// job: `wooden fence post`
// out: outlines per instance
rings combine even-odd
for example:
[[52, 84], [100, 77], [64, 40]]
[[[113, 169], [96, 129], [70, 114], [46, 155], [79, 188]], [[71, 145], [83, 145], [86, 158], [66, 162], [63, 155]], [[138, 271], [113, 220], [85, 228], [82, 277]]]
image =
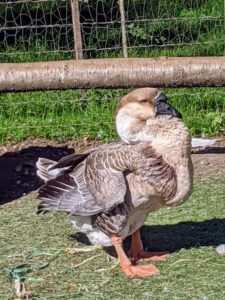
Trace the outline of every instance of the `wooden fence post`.
[[79, 4], [79, 0], [71, 0], [72, 19], [73, 27], [74, 45], [75, 57], [78, 61], [78, 59], [83, 59], [83, 54], [82, 41], [80, 23], [80, 17]]
[[122, 38], [122, 42], [123, 54], [126, 59], [128, 57], [127, 44], [127, 36], [126, 32], [125, 15], [124, 4], [124, 0], [119, 0], [119, 4], [121, 19], [121, 24]]

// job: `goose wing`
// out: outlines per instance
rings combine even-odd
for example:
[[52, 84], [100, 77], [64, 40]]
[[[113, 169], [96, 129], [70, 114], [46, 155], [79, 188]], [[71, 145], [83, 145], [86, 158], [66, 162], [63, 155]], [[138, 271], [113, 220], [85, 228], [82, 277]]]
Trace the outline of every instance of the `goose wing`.
[[72, 154], [62, 158], [58, 162], [54, 161], [44, 158], [39, 158], [36, 164], [37, 170], [37, 174], [40, 178], [46, 182], [54, 178], [56, 178], [66, 173], [67, 173], [86, 158], [89, 154], [90, 153], [86, 153], [84, 154]]
[[[102, 212], [106, 212], [124, 201], [127, 188], [124, 173], [126, 171], [132, 172], [134, 168], [132, 161], [136, 160], [133, 156], [135, 152], [132, 150], [132, 146], [119, 144], [117, 145], [105, 146], [92, 152], [80, 163], [71, 171], [48, 181], [38, 190], [38, 198], [41, 202], [38, 208], [38, 212], [45, 212], [51, 210], [60, 210], [75, 215], [90, 216]], [[63, 164], [54, 165], [63, 167], [68, 165], [64, 160]]]
[[44, 158], [39, 158], [36, 164], [37, 170], [37, 175], [46, 182], [52, 179], [60, 176], [71, 171], [72, 170], [80, 163], [91, 153], [99, 150], [103, 150], [107, 148], [111, 148], [112, 149], [119, 146], [125, 144], [121, 141], [117, 141], [119, 142], [104, 145], [100, 145], [87, 151], [83, 153], [76, 153], [69, 155], [66, 156], [60, 159], [58, 162], [54, 161]]

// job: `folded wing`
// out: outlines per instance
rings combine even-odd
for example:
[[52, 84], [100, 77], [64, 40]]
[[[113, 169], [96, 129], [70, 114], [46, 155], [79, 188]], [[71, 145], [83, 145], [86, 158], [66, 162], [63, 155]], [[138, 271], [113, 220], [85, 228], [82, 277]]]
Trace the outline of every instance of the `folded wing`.
[[[126, 185], [124, 171], [128, 170], [128, 167], [125, 162], [126, 156], [126, 146], [119, 145], [112, 149], [104, 147], [90, 153], [86, 154], [86, 157], [71, 156], [66, 158], [51, 166], [51, 172], [57, 169], [68, 169], [62, 175], [59, 171], [59, 176], [48, 181], [38, 190], [38, 198], [41, 202], [38, 208], [38, 212], [44, 212], [52, 210], [57, 210], [66, 212], [75, 215], [90, 216], [102, 212], [106, 212], [124, 201], [126, 192]], [[76, 165], [80, 158], [82, 161]]]

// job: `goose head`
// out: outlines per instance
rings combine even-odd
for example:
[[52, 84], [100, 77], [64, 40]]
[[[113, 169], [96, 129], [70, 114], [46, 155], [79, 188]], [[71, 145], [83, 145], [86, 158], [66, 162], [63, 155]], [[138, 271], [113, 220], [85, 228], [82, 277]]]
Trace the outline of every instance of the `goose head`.
[[176, 110], [173, 106], [169, 104], [166, 95], [160, 91], [156, 88], [141, 88], [133, 91], [121, 99], [117, 106], [115, 119], [117, 132], [121, 139], [126, 143], [130, 144], [139, 142], [144, 141], [151, 141], [151, 135], [148, 129], [148, 134], [146, 134], [146, 125], [149, 125], [150, 123], [158, 120], [160, 123], [160, 119], [163, 115], [167, 118], [182, 118], [181, 113]]

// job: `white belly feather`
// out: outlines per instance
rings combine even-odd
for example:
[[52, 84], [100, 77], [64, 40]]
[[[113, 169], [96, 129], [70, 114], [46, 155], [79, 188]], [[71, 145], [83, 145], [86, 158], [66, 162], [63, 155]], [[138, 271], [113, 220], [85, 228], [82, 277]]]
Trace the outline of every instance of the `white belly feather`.
[[86, 216], [73, 216], [70, 218], [72, 223], [76, 229], [84, 233], [88, 238], [91, 244], [100, 245], [106, 247], [111, 246], [112, 244], [110, 237], [108, 236], [100, 230], [96, 228], [93, 228], [91, 224], [91, 218]]
[[[84, 233], [92, 244], [99, 245], [106, 247], [110, 246], [112, 245], [111, 238], [104, 233], [100, 230], [96, 228], [93, 228], [91, 224], [91, 218], [89, 217], [75, 216], [71, 216], [71, 221], [75, 228], [80, 231]], [[130, 235], [138, 229], [143, 225], [147, 217], [146, 213], [138, 209], [134, 209], [130, 215], [129, 216], [127, 224], [125, 227], [119, 234], [121, 237], [125, 238]]]

